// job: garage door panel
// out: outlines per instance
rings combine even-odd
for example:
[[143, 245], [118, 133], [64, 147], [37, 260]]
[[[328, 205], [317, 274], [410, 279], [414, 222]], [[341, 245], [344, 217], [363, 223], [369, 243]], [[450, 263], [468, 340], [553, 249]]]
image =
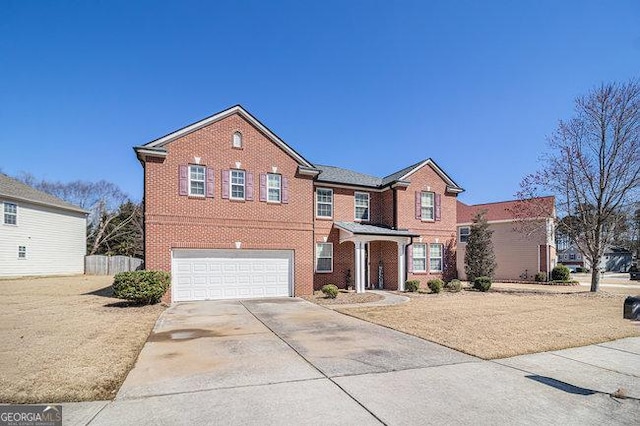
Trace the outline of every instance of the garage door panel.
[[172, 251], [172, 271], [173, 297], [175, 301], [202, 300], [213, 299], [291, 296], [291, 289], [293, 252], [282, 250], [276, 251], [242, 250], [229, 251], [221, 250], [190, 250], [184, 249]]

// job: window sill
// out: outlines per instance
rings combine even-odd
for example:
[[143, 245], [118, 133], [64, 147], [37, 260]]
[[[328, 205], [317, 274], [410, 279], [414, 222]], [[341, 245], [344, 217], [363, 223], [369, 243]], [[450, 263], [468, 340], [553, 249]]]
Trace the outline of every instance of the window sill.
[[241, 145], [240, 147], [232, 146], [232, 149], [238, 150], [242, 150], [244, 149]]
[[435, 219], [421, 219], [421, 222], [432, 223], [436, 222], [435, 221]]
[[239, 199], [229, 198], [229, 200], [230, 202], [243, 203], [247, 201], [246, 199]]
[[324, 217], [316, 216], [316, 218], [314, 219], [321, 220], [330, 221], [334, 219], [331, 217]]
[[331, 271], [315, 271], [315, 273], [322, 274], [324, 274], [333, 273], [332, 269]]
[[280, 201], [268, 201], [267, 199], [266, 203], [268, 204], [277, 205], [282, 204], [282, 202]]

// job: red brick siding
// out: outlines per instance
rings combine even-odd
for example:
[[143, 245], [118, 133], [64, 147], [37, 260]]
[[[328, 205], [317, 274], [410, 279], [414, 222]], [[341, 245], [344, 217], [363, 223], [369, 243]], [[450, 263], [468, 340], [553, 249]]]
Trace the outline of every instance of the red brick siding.
[[[180, 247], [207, 248], [235, 248], [235, 242], [240, 240], [242, 249], [293, 249], [295, 258], [295, 295], [311, 294], [313, 283], [313, 197], [312, 181], [309, 177], [296, 176], [297, 162], [237, 113], [224, 119], [177, 139], [166, 146], [168, 154], [164, 161], [150, 158], [145, 164], [145, 198], [146, 266], [150, 269], [170, 270], [170, 249]], [[201, 157], [200, 164], [214, 169], [215, 177], [214, 199], [178, 196], [178, 165], [194, 163], [194, 157]], [[221, 170], [235, 168], [235, 162], [241, 162], [241, 168], [254, 174], [254, 201], [233, 201], [221, 198]], [[270, 204], [259, 201], [259, 174], [271, 172], [272, 166], [277, 166], [278, 172], [289, 179], [289, 204]], [[232, 134], [239, 130], [243, 136], [243, 149], [232, 149]]]
[[[456, 250], [456, 195], [446, 193], [446, 184], [433, 168], [427, 164], [408, 178], [411, 183], [406, 189], [398, 191], [398, 228], [407, 228], [420, 235], [423, 244], [443, 244], [443, 255], [447, 249]], [[430, 191], [441, 195], [441, 221], [423, 221], [415, 217], [415, 191]], [[436, 278], [450, 279], [455, 274], [456, 266], [454, 260], [456, 256], [450, 256], [444, 273], [407, 273], [407, 279], [416, 279], [421, 281], [424, 286], [429, 279]], [[427, 251], [427, 269], [429, 269], [429, 260]], [[420, 242], [419, 238], [414, 238], [414, 242]], [[408, 258], [408, 263], [413, 260]]]

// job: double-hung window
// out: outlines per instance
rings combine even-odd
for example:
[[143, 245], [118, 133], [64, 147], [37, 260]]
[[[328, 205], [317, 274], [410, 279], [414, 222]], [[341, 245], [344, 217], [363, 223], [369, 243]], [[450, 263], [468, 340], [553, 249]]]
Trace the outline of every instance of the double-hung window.
[[332, 218], [333, 202], [333, 189], [316, 188], [316, 217], [325, 218]]
[[443, 244], [430, 244], [430, 272], [443, 272]]
[[467, 243], [469, 238], [470, 232], [470, 227], [460, 227], [459, 230], [459, 242], [462, 243]]
[[4, 224], [13, 225], [17, 225], [17, 205], [13, 203], [4, 202]]
[[192, 196], [205, 197], [205, 167], [198, 165], [189, 165], [189, 195]]
[[21, 259], [26, 259], [27, 252], [26, 251], [26, 246], [18, 246], [18, 258]]
[[435, 219], [434, 210], [434, 193], [432, 192], [423, 191], [421, 194], [421, 219], [424, 220], [431, 221]]
[[413, 266], [413, 272], [426, 272], [426, 263], [427, 265], [426, 256], [426, 244], [422, 244], [414, 243], [413, 246], [413, 260], [412, 258]]
[[281, 202], [281, 174], [268, 173], [267, 176], [267, 202], [273, 202], [277, 203]]
[[231, 176], [231, 199], [238, 200], [245, 200], [245, 170], [231, 170], [230, 174]]
[[333, 243], [316, 243], [316, 272], [332, 272], [333, 266]]
[[355, 192], [355, 220], [362, 221], [369, 221], [370, 219], [369, 213], [370, 209], [370, 202], [369, 193]]

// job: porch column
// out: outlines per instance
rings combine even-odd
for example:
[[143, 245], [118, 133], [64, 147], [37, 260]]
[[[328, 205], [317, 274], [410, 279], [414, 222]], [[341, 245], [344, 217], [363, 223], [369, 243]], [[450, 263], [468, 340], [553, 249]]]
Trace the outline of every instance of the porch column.
[[405, 267], [406, 263], [405, 258], [405, 251], [406, 245], [402, 243], [398, 242], [398, 282], [398, 291], [404, 291], [405, 289], [404, 284], [405, 286]]
[[365, 268], [364, 264], [365, 260], [364, 249], [364, 243], [360, 242], [354, 242], [355, 248], [355, 288], [357, 293], [365, 292]]

